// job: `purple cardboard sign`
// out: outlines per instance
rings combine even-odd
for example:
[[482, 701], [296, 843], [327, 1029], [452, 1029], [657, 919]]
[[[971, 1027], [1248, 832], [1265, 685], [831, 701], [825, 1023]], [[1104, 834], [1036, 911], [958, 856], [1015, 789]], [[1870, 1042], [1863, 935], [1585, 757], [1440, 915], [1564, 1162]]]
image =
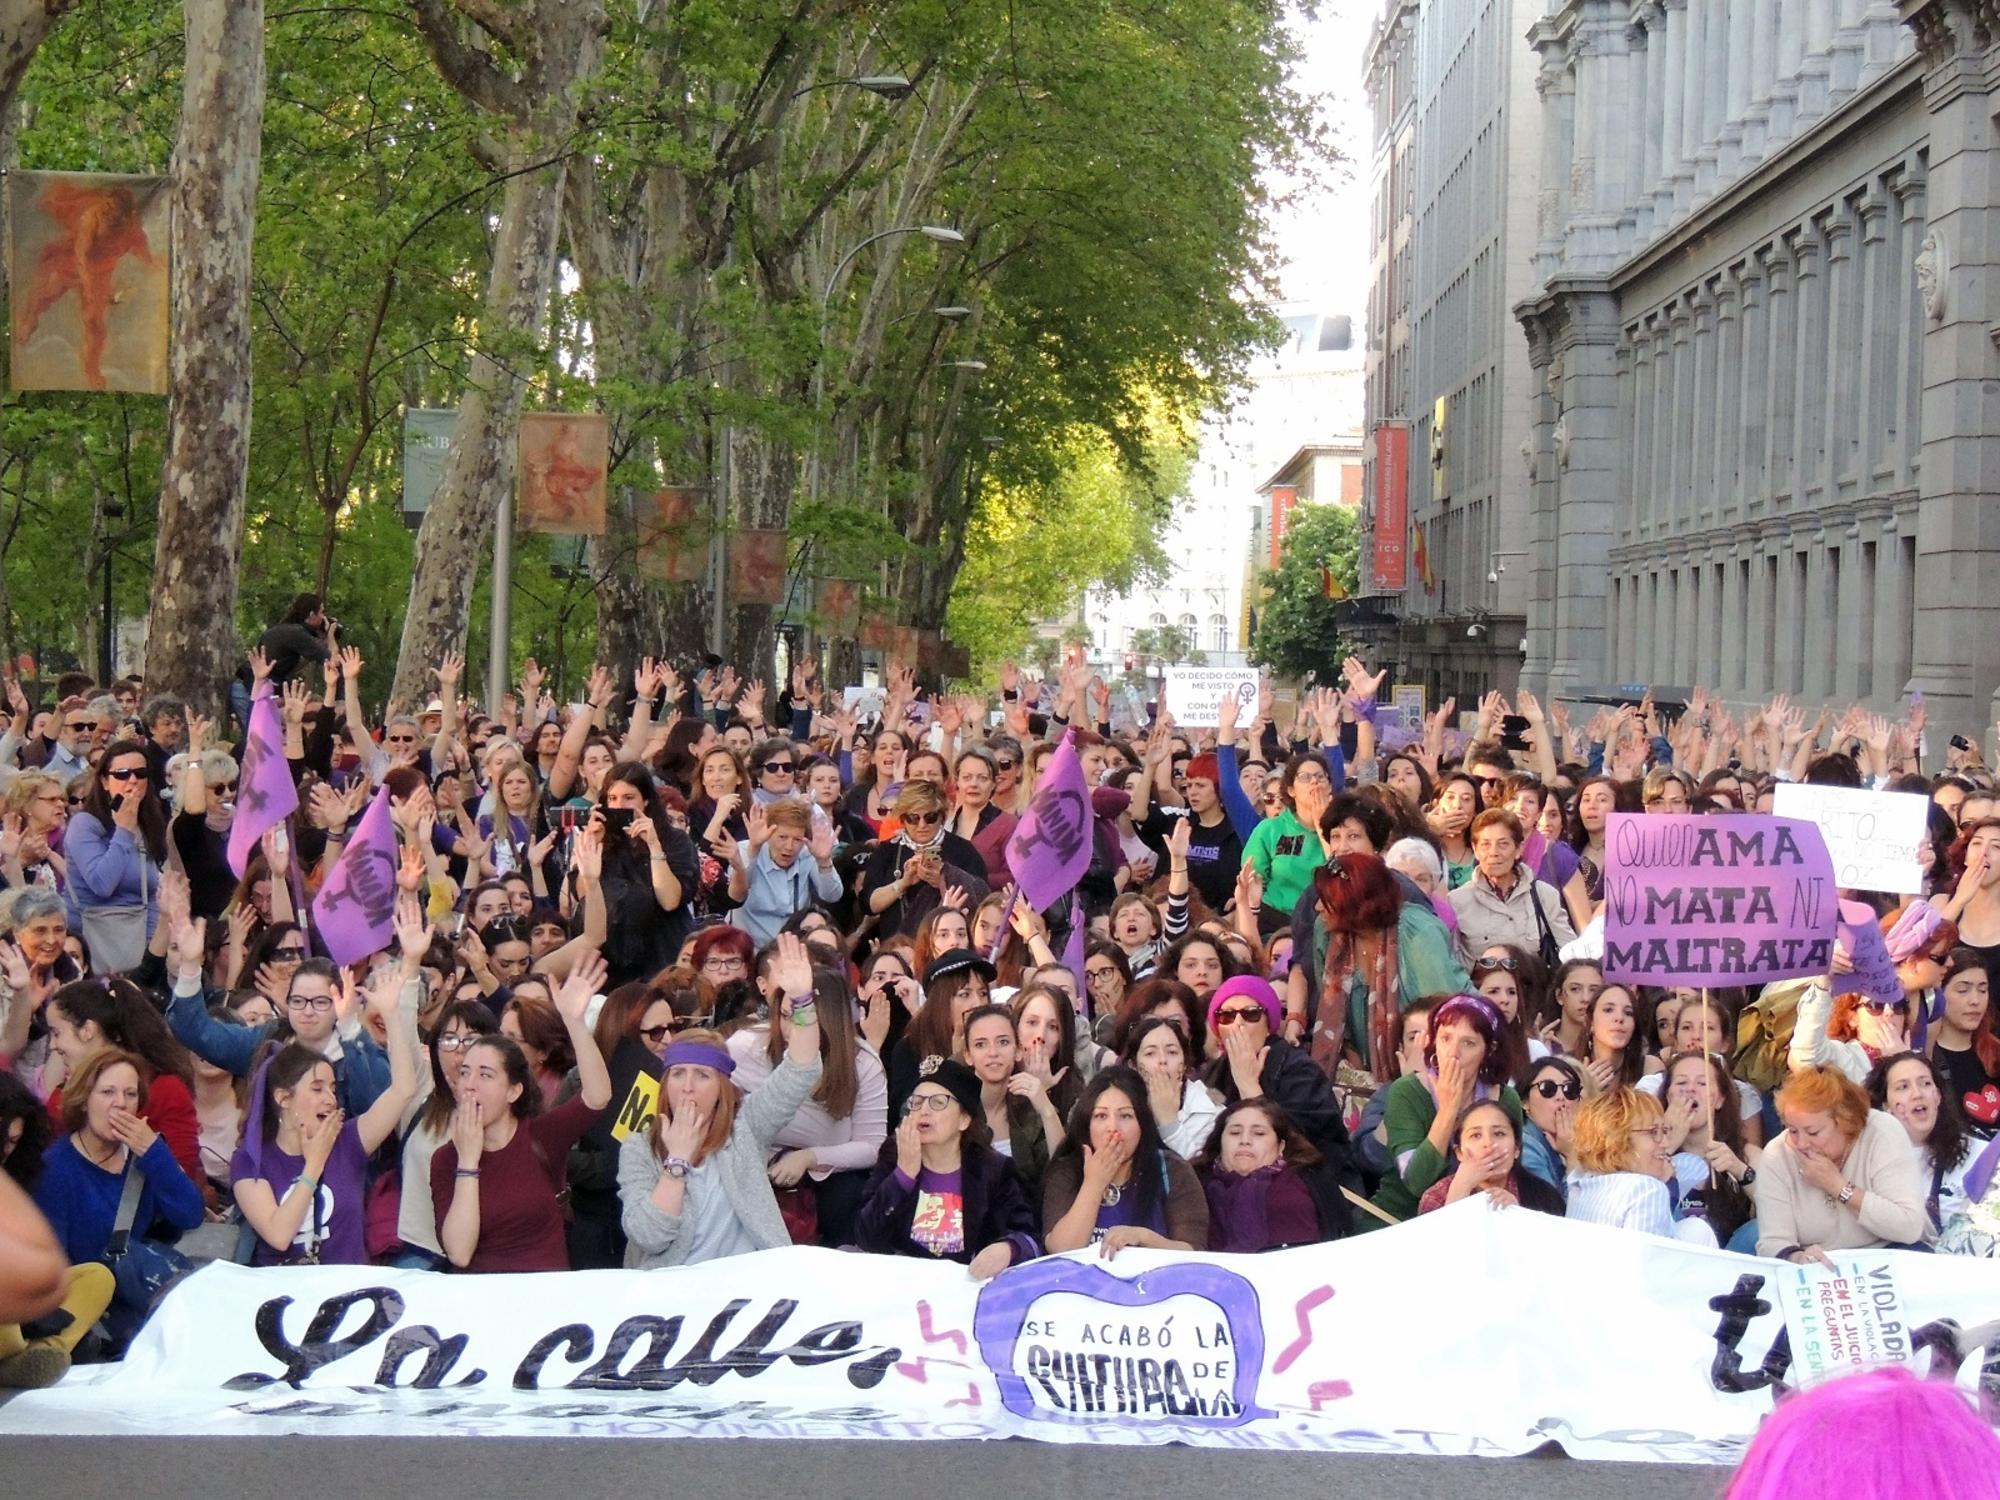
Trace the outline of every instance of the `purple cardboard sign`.
[[1873, 910], [1862, 902], [1844, 900], [1839, 903], [1840, 911], [1839, 931], [1841, 945], [1851, 961], [1852, 974], [1833, 977], [1833, 988], [1836, 993], [1853, 992], [1888, 1002], [1904, 1001], [1906, 995]]
[[[1254, 1404], [1265, 1351], [1260, 1306], [1253, 1283], [1215, 1264], [1179, 1263], [1155, 1267], [1128, 1281], [1084, 1260], [1046, 1257], [1006, 1271], [980, 1290], [973, 1326], [981, 1358], [995, 1376], [1004, 1407], [1019, 1416], [1055, 1421], [1124, 1417], [1217, 1428], [1234, 1427], [1272, 1414]], [[1202, 1304], [1192, 1323], [1161, 1304]]]
[[1658, 985], [1757, 985], [1784, 978], [1825, 975], [1830, 965], [1839, 907], [1831, 858], [1818, 827], [1804, 820], [1753, 814], [1715, 815], [1612, 814], [1606, 828], [1604, 973], [1608, 979]]

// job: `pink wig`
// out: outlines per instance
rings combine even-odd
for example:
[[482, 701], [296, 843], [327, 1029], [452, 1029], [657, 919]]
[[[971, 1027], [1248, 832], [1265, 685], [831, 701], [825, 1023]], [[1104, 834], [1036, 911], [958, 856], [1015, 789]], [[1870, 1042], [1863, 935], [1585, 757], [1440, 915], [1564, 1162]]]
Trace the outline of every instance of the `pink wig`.
[[1904, 1369], [1890, 1368], [1837, 1378], [1783, 1400], [1764, 1422], [1724, 1496], [1724, 1500], [1798, 1500], [1802, 1497], [1839, 1495], [1844, 1500], [1902, 1500], [1914, 1496], [1949, 1496], [1956, 1500], [2000, 1500], [2000, 1439], [1966, 1396], [1944, 1381], [1923, 1379]]

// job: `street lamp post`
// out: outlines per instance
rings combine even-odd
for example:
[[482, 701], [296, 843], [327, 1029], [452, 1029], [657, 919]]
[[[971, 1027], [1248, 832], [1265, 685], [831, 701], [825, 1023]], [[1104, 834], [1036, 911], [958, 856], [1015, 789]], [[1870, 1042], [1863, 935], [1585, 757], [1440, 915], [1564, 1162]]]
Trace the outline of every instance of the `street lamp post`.
[[[818, 355], [814, 368], [813, 398], [816, 440], [823, 415], [824, 391], [831, 298], [842, 276], [861, 251], [885, 239], [910, 234], [920, 234], [942, 244], [962, 244], [965, 236], [955, 228], [938, 225], [913, 225], [893, 227], [868, 236], [851, 248], [836, 264], [820, 296], [820, 312], [818, 332]], [[822, 460], [816, 443], [808, 497], [814, 501], [819, 498]]]

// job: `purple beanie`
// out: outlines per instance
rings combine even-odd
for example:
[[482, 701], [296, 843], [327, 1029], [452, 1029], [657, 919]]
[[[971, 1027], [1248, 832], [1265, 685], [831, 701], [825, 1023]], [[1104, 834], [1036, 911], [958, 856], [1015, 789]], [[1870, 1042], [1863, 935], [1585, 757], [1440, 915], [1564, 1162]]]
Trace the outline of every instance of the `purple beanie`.
[[1244, 995], [1257, 1002], [1265, 1011], [1270, 1029], [1275, 1035], [1281, 1027], [1281, 1009], [1278, 997], [1272, 985], [1262, 978], [1252, 975], [1244, 975], [1228, 979], [1213, 992], [1208, 1005], [1207, 1020], [1210, 1030], [1215, 1029], [1218, 1012], [1228, 1000]]

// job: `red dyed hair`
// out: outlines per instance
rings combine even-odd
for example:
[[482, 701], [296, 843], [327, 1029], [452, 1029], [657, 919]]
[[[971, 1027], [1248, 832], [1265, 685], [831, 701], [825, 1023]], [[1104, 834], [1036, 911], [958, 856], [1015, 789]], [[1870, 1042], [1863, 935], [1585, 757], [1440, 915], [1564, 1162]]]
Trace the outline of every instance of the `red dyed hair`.
[[710, 954], [719, 949], [724, 949], [742, 959], [746, 967], [753, 963], [755, 954], [754, 945], [748, 933], [738, 928], [724, 924], [717, 924], [701, 929], [690, 942], [687, 962], [690, 967], [700, 969]]
[[1314, 875], [1314, 887], [1322, 914], [1331, 930], [1349, 932], [1380, 930], [1396, 926], [1402, 901], [1395, 880], [1379, 855], [1350, 853], [1338, 856]]

